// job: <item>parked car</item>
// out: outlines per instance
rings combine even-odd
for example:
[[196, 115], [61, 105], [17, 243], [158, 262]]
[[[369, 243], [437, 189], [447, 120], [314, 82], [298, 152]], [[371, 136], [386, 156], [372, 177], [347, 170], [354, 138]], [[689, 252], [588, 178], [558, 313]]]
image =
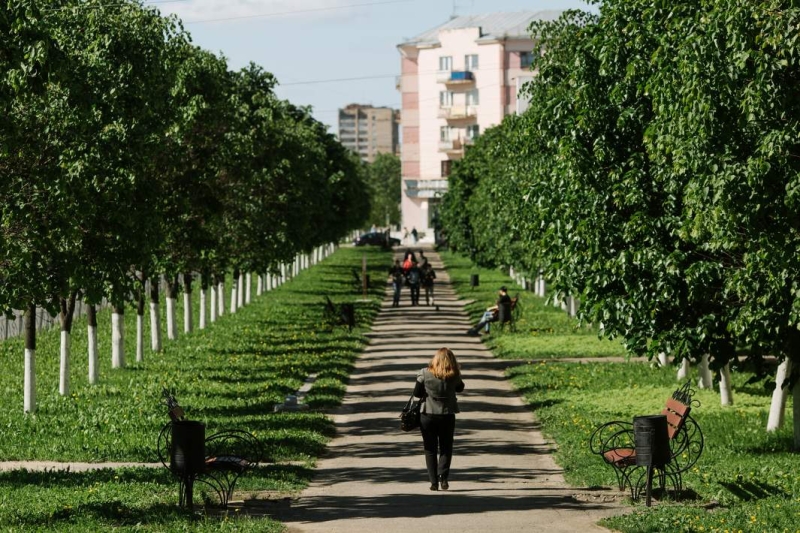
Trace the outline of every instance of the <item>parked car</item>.
[[[363, 234], [354, 241], [354, 246], [375, 245], [383, 246], [386, 242], [386, 237], [385, 233], [375, 232], [372, 232]], [[399, 246], [401, 241], [396, 238], [390, 237], [389, 242], [390, 246]]]

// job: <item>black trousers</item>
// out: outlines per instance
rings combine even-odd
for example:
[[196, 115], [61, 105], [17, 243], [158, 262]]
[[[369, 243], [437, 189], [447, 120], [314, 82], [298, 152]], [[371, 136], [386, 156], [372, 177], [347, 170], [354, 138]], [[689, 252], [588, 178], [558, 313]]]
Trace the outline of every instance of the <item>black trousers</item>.
[[402, 282], [393, 282], [393, 306], [399, 306], [401, 290], [402, 286]]
[[433, 286], [429, 286], [425, 285], [425, 291], [426, 305], [431, 305], [434, 303]]
[[418, 305], [420, 296], [420, 285], [418, 284], [411, 284], [410, 289], [412, 305]]
[[421, 431], [424, 445], [426, 465], [429, 479], [432, 484], [437, 482], [439, 476], [448, 480], [452, 456], [455, 424], [455, 414], [435, 415], [421, 414]]

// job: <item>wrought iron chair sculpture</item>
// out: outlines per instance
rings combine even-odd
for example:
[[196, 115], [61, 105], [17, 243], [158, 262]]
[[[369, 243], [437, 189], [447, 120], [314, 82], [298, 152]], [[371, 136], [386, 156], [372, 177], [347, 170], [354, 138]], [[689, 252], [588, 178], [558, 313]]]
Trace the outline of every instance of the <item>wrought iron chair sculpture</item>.
[[157, 443], [157, 452], [161, 463], [179, 479], [180, 506], [192, 507], [193, 489], [194, 481], [199, 481], [210, 487], [216, 493], [222, 507], [227, 507], [239, 478], [248, 471], [256, 467], [263, 459], [263, 447], [259, 440], [250, 433], [240, 430], [225, 430], [204, 438], [202, 456], [202, 463], [194, 468], [184, 468], [180, 465], [176, 465], [173, 438], [175, 426], [186, 423], [183, 410], [179, 405], [172, 394], [164, 390], [164, 400], [168, 407], [171, 419], [161, 430]]
[[[660, 487], [665, 490], [667, 481], [671, 482], [677, 497], [683, 489], [682, 474], [696, 464], [704, 449], [704, 439], [700, 427], [690, 415], [692, 405], [699, 406], [699, 402], [692, 399], [693, 392], [688, 382], [672, 393], [661, 413], [667, 417], [667, 434], [669, 441], [669, 459], [664, 466], [656, 466]], [[633, 424], [625, 421], [613, 421], [602, 425], [595, 429], [590, 438], [590, 452], [600, 455], [606, 463], [613, 467], [620, 490], [625, 490], [626, 486], [630, 488], [633, 500], [639, 498], [647, 483], [647, 468], [637, 464]]]

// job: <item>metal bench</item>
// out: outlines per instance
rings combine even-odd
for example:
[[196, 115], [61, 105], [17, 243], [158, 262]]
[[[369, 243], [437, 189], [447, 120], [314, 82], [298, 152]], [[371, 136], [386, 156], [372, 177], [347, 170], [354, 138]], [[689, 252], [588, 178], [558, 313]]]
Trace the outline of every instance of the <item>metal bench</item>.
[[[620, 491], [626, 487], [630, 487], [632, 499], [639, 499], [643, 490], [647, 489], [649, 501], [653, 472], [657, 472], [662, 492], [666, 487], [667, 480], [671, 483], [677, 497], [683, 489], [681, 476], [696, 463], [701, 455], [704, 447], [704, 440], [702, 432], [696, 421], [690, 415], [692, 405], [700, 405], [692, 399], [693, 392], [688, 381], [672, 394], [661, 413], [666, 419], [666, 431], [662, 438], [666, 441], [660, 446], [664, 448], [664, 460], [653, 459], [649, 444], [644, 451], [641, 445], [637, 448], [637, 442], [653, 443], [653, 448], [659, 448], [659, 435], [642, 435], [641, 428], [636, 428], [633, 423], [622, 421], [613, 421], [604, 424], [595, 429], [590, 438], [590, 451], [599, 456], [614, 469]], [[647, 453], [648, 457], [643, 457], [643, 451]]]
[[351, 303], [344, 303], [337, 306], [330, 299], [326, 294], [323, 312], [323, 320], [332, 327], [341, 326], [346, 326], [351, 332], [355, 325], [355, 306]]
[[248, 432], [241, 430], [224, 430], [205, 438], [205, 426], [200, 422], [185, 420], [183, 410], [170, 392], [163, 390], [164, 400], [168, 407], [171, 420], [162, 428], [157, 441], [158, 460], [179, 479], [179, 505], [191, 509], [193, 504], [193, 486], [195, 481], [199, 481], [210, 487], [216, 493], [222, 507], [227, 508], [239, 478], [263, 461], [263, 447], [259, 440]]
[[370, 276], [367, 274], [363, 279], [361, 273], [358, 269], [354, 268], [351, 270], [353, 278], [353, 284], [356, 292], [361, 292], [364, 287], [364, 280], [365, 278], [367, 287], [369, 287], [370, 283]]

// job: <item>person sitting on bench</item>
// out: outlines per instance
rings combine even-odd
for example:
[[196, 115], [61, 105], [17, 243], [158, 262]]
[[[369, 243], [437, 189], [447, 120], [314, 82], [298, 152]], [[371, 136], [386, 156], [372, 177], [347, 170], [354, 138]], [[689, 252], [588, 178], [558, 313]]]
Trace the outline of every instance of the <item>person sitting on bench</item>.
[[489, 323], [497, 321], [499, 317], [499, 310], [500, 306], [511, 306], [511, 299], [508, 295], [506, 286], [502, 286], [499, 290], [499, 295], [496, 304], [486, 309], [480, 322], [475, 327], [471, 328], [466, 333], [471, 336], [478, 336], [481, 329], [486, 328], [487, 333], [488, 331]]

